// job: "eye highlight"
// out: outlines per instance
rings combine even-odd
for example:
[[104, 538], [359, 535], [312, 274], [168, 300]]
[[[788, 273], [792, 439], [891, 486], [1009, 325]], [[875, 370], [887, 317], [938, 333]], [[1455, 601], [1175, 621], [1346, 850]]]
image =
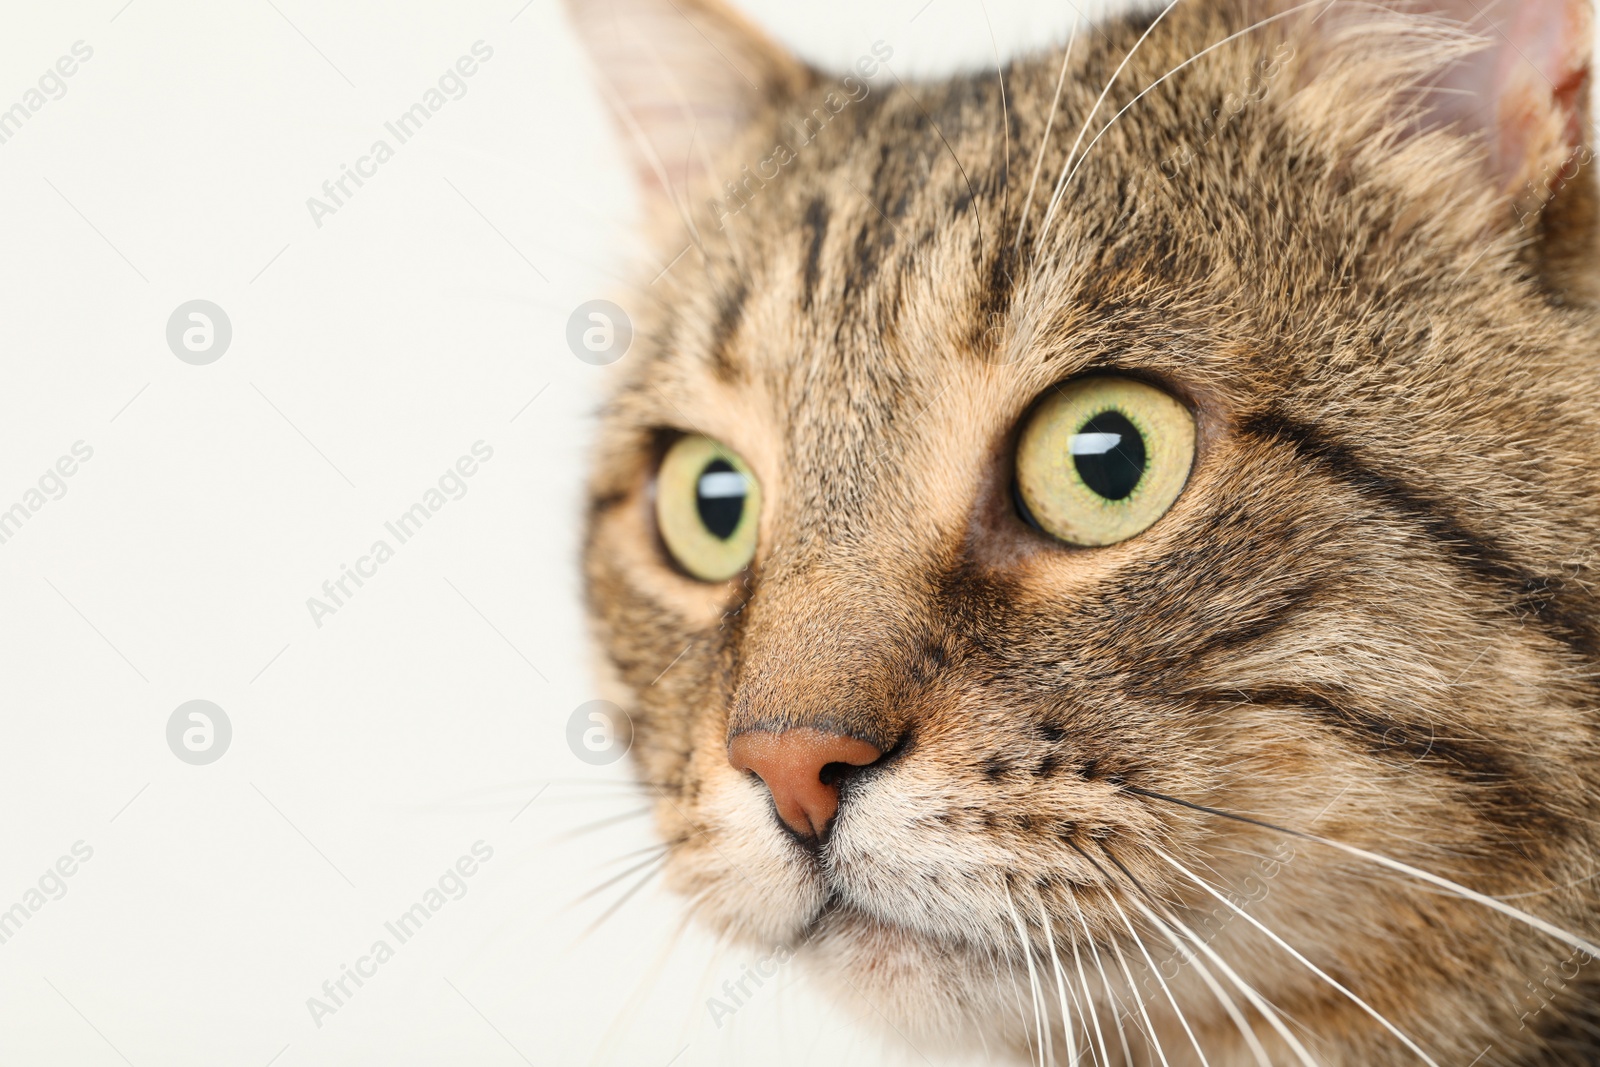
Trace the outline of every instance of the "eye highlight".
[[1162, 390], [1141, 381], [1115, 377], [1088, 377], [1059, 386], [1032, 413], [1020, 436], [1015, 459], [1018, 498], [1035, 525], [1068, 544], [1102, 547], [1131, 538], [1157, 521], [1181, 494], [1189, 474], [1195, 452], [1195, 423], [1187, 408]]
[[716, 441], [701, 435], [688, 435], [676, 441], [663, 457], [656, 480], [655, 503], [657, 523], [662, 540], [677, 563], [692, 576], [706, 582], [722, 582], [740, 573], [753, 559], [760, 511], [760, 491], [755, 478], [739, 456]]

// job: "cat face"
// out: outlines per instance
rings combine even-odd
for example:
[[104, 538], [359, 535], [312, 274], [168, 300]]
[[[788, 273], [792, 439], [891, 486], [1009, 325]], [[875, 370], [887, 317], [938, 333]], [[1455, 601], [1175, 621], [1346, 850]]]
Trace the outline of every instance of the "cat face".
[[[633, 752], [667, 843], [667, 878], [716, 929], [811, 958], [823, 985], [870, 1006], [919, 1048], [978, 1041], [1084, 1050], [1097, 1062], [1341, 1062], [1516, 1062], [1550, 1062], [1594, 1015], [1595, 968], [1579, 967], [1529, 1024], [1521, 988], [1600, 932], [1593, 880], [1597, 650], [1593, 555], [1600, 529], [1600, 334], [1591, 293], [1592, 180], [1575, 158], [1588, 29], [1577, 6], [1539, 2], [1494, 25], [1504, 45], [1469, 54], [1436, 23], [1371, 8], [1349, 15], [1200, 2], [1076, 32], [1071, 47], [1014, 63], [996, 73], [907, 85], [878, 54], [843, 78], [807, 70], [721, 7], [635, 3], [614, 23], [603, 4], [574, 10], [641, 148], [661, 262], [681, 258], [633, 297], [638, 340], [606, 409], [593, 481], [586, 569], [596, 630], [634, 728]], [[1566, 940], [1470, 896], [1466, 888], [1536, 912]], [[1481, 107], [1416, 87], [1460, 84], [1486, 95]], [[680, 76], [669, 93], [639, 72], [665, 66]]]

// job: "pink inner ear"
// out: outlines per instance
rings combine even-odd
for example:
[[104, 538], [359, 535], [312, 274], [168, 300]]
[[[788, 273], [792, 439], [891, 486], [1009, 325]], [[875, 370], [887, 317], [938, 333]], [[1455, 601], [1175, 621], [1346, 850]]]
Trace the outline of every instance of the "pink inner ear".
[[1462, 23], [1468, 31], [1483, 37], [1489, 46], [1458, 62], [1439, 83], [1436, 111], [1442, 120], [1485, 133], [1495, 174], [1509, 191], [1533, 182], [1553, 192], [1560, 169], [1587, 140], [1586, 121], [1593, 31], [1590, 0], [1432, 0], [1415, 8], [1421, 13], [1438, 14]]

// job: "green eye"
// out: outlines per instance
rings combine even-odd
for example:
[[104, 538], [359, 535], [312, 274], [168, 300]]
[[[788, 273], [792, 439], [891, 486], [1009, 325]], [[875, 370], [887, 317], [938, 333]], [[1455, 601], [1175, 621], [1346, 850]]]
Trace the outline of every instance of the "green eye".
[[1186, 483], [1195, 451], [1195, 423], [1189, 411], [1167, 393], [1137, 380], [1110, 377], [1086, 377], [1059, 387], [1034, 411], [1022, 432], [1016, 454], [1016, 474], [1019, 499], [1037, 525], [1056, 538], [1078, 546], [1105, 546], [1125, 540], [1147, 529], [1171, 507]]
[[669, 448], [659, 468], [656, 487], [656, 517], [662, 539], [675, 560], [690, 574], [706, 582], [721, 582], [735, 576], [749, 564], [754, 555], [760, 510], [759, 486], [741, 458], [717, 442], [703, 436], [693, 435], [681, 438]]

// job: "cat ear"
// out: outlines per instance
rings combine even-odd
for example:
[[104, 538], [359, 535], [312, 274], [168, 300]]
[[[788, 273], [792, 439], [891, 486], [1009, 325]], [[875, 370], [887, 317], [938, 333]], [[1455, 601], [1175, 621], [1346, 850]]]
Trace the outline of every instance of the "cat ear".
[[1573, 171], [1572, 160], [1588, 163], [1589, 90], [1593, 46], [1591, 0], [1385, 0], [1347, 3], [1336, 0], [1307, 12], [1312, 29], [1310, 72], [1337, 66], [1359, 81], [1407, 76], [1414, 88], [1401, 97], [1417, 131], [1446, 129], [1478, 140], [1496, 194], [1516, 202], [1519, 212], [1542, 206]]
[[630, 146], [640, 183], [646, 190], [676, 199], [705, 169], [705, 160], [733, 141], [755, 116], [812, 85], [811, 70], [719, 0], [567, 0], [568, 11], [599, 75], [600, 84]]
[[1517, 235], [1521, 256], [1551, 290], [1600, 302], [1600, 184], [1596, 181], [1590, 99], [1593, 40], [1592, 0], [1332, 0], [1307, 4], [1301, 0], [1267, 0], [1282, 12], [1300, 12], [1300, 29], [1292, 35], [1297, 53], [1302, 45], [1299, 106], [1324, 127], [1324, 136], [1347, 153], [1377, 153], [1396, 165], [1389, 173], [1468, 230]]
[[1576, 157], [1586, 164], [1590, 139], [1590, 86], [1593, 40], [1591, 0], [1427, 0], [1416, 9], [1422, 13], [1436, 13], [1464, 25], [1467, 32], [1484, 39], [1485, 45], [1458, 59], [1446, 69], [1431, 100], [1437, 117], [1465, 131], [1483, 134], [1491, 176], [1504, 192], [1515, 197], [1535, 197], [1534, 208], [1557, 191]]

